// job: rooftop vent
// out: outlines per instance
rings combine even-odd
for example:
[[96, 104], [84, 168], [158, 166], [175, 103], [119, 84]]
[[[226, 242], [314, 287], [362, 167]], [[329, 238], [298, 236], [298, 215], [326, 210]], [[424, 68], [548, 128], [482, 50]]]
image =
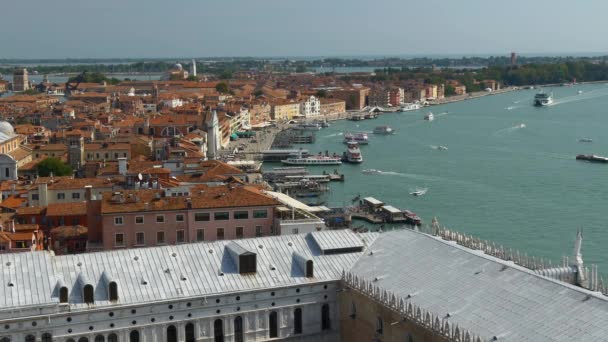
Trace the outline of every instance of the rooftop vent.
[[339, 254], [354, 253], [363, 251], [364, 245], [363, 243], [356, 233], [351, 232], [347, 230], [338, 230], [334, 231], [310, 232], [308, 238], [312, 238], [319, 247], [324, 255]]

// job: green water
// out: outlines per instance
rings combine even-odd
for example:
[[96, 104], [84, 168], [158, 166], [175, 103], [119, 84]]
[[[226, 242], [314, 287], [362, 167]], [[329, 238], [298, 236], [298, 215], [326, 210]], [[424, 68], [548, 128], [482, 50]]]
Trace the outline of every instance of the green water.
[[[396, 129], [396, 135], [384, 136], [369, 134], [371, 144], [360, 147], [365, 161], [359, 165], [342, 164], [338, 170], [347, 177], [344, 184], [333, 183], [326, 206], [345, 206], [355, 195], [372, 196], [394, 206], [416, 212], [428, 224], [434, 216], [447, 227], [535, 255], [558, 261], [564, 255], [571, 255], [576, 229], [582, 227], [584, 231], [583, 254], [586, 263], [598, 263], [601, 272], [608, 272], [608, 222], [608, 164], [593, 164], [574, 160], [577, 153], [608, 155], [608, 86], [602, 84], [546, 89], [554, 92], [556, 104], [546, 108], [534, 108], [531, 103], [536, 90], [525, 90], [429, 108], [414, 112], [386, 114], [377, 119], [358, 122], [340, 121], [319, 132], [315, 144], [301, 146], [315, 153], [319, 151], [341, 152], [345, 150], [341, 134], [346, 131], [373, 131], [375, 126], [388, 125]], [[417, 187], [429, 188], [425, 196], [415, 197], [408, 194]], [[423, 115], [430, 109], [435, 115], [434, 122], [423, 121]], [[362, 169], [381, 169], [383, 174], [362, 174]], [[577, 142], [582, 137], [593, 138], [593, 143]], [[324, 167], [312, 167], [311, 173], [320, 174]], [[432, 149], [439, 144], [448, 147], [447, 151]], [[267, 164], [265, 168], [277, 165]]]

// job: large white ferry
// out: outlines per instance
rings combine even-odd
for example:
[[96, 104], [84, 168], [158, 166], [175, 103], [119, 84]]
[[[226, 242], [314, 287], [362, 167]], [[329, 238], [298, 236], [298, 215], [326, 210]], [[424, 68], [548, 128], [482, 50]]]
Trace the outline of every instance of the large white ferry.
[[348, 151], [344, 152], [343, 159], [344, 162], [355, 163], [362, 163], [363, 161], [362, 155], [357, 143], [355, 142], [349, 142], [348, 145], [347, 150]]
[[552, 104], [553, 102], [553, 94], [551, 93], [540, 92], [535, 95], [534, 101], [534, 105], [537, 106], [548, 106]]
[[315, 156], [303, 157], [300, 155], [288, 158], [284, 160], [281, 160], [282, 163], [288, 165], [312, 166], [321, 165], [338, 165], [342, 164], [342, 158], [335, 154], [332, 156], [327, 155], [329, 154], [323, 155], [320, 154]]
[[368, 134], [366, 133], [344, 133], [344, 143], [357, 142], [355, 143], [362, 144], [368, 144]]
[[421, 105], [418, 103], [405, 103], [401, 105], [400, 110], [402, 112], [412, 111], [417, 110], [421, 108]]

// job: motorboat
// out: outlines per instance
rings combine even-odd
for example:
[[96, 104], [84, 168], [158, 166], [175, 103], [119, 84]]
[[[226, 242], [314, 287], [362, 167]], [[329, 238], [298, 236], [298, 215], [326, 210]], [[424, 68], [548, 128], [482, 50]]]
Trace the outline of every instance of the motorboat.
[[363, 161], [362, 155], [357, 143], [355, 142], [349, 142], [347, 146], [347, 150], [344, 154], [342, 158], [343, 162], [354, 163], [362, 163]]
[[584, 92], [582, 90], [577, 90], [579, 91], [576, 93], [581, 94]]
[[582, 138], [578, 140], [579, 142], [590, 143], [594, 141], [590, 138]]
[[576, 158], [576, 160], [580, 160], [592, 162], [604, 163], [608, 163], [608, 157], [599, 156], [595, 155], [577, 155]]
[[414, 191], [410, 192], [410, 195], [416, 196], [420, 196], [425, 195], [428, 190], [429, 189], [423, 188], [425, 189], [417, 189]]
[[366, 133], [344, 133], [344, 143], [355, 142], [359, 144], [359, 145], [368, 144], [368, 134]]
[[541, 91], [535, 95], [534, 102], [534, 106], [549, 106], [549, 105], [553, 104], [553, 94], [551, 93], [546, 93]]
[[361, 171], [363, 172], [361, 173], [368, 174], [382, 174], [382, 171], [381, 170], [373, 169], [366, 169]]
[[430, 112], [426, 114], [425, 113], [424, 120], [428, 121], [432, 121], [434, 120], [434, 116], [432, 112]]
[[383, 134], [385, 135], [394, 134], [395, 130], [389, 126], [379, 126], [375, 128], [373, 132], [375, 134]]
[[445, 151], [449, 149], [445, 146], [438, 146], [439, 147], [436, 149], [441, 150]]

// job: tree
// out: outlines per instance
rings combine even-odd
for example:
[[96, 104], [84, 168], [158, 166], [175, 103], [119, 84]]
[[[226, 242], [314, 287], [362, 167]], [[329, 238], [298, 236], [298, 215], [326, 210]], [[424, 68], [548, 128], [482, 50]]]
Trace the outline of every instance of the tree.
[[55, 176], [63, 176], [72, 175], [73, 170], [70, 166], [62, 162], [59, 158], [49, 157], [40, 162], [37, 166], [37, 171], [39, 176], [45, 177], [50, 176], [51, 172]]
[[253, 93], [255, 97], [258, 97], [263, 95], [265, 93], [260, 89], [257, 90]]
[[230, 89], [228, 83], [224, 82], [219, 82], [216, 86], [216, 91], [218, 91], [220, 93], [229, 93], [230, 91]]
[[327, 97], [327, 91], [323, 89], [321, 89], [317, 91], [316, 96], [319, 98], [323, 98]]
[[28, 89], [24, 91], [23, 90], [23, 94], [28, 95], [36, 95], [41, 93], [36, 89], [34, 88], [29, 88], [31, 89]]
[[296, 72], [299, 73], [303, 73], [307, 71], [306, 67], [301, 65], [298, 65], [296, 68]]
[[187, 79], [189, 81], [197, 81], [197, 77], [193, 75], [189, 75]]

